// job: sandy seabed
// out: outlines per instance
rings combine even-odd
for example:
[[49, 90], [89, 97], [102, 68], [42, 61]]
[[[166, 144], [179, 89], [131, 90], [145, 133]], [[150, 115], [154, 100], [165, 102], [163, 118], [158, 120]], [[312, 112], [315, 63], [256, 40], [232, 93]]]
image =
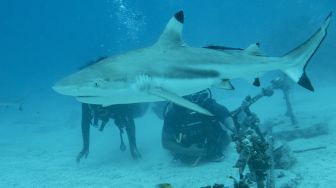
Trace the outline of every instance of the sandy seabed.
[[[1, 120], [0, 143], [0, 187], [74, 187], [153, 188], [156, 184], [168, 182], [172, 184], [174, 188], [196, 188], [216, 183], [233, 184], [227, 176], [237, 176], [237, 170], [232, 167], [237, 159], [233, 143], [226, 149], [226, 158], [222, 162], [205, 164], [194, 167], [189, 167], [173, 162], [171, 157], [161, 146], [160, 138], [161, 134], [162, 122], [151, 113], [146, 114], [142, 119], [136, 119], [138, 147], [142, 155], [141, 160], [133, 160], [129, 152], [120, 152], [119, 147], [119, 133], [117, 129], [111, 122], [102, 133], [92, 127], [91, 131], [91, 144], [89, 157], [78, 164], [74, 161], [82, 145], [80, 130], [80, 107], [78, 103], [73, 109], [60, 113], [56, 111], [54, 116], [44, 117], [42, 112], [34, 118], [30, 115], [22, 116], [22, 112], [8, 111], [8, 109], [1, 109], [6, 118]], [[295, 150], [325, 146], [326, 149], [296, 153], [297, 162], [290, 172], [300, 178], [300, 183], [297, 187], [311, 188], [324, 187], [336, 187], [336, 164], [334, 160], [336, 156], [336, 136], [335, 132], [336, 116], [336, 104], [332, 101], [330, 93], [335, 93], [336, 88], [323, 88], [318, 92], [311, 94], [301, 91], [293, 95], [293, 104], [300, 126], [308, 126], [315, 123], [326, 123], [329, 127], [329, 134], [307, 139], [297, 139], [287, 143]], [[261, 117], [262, 122], [268, 118], [279, 118], [279, 113], [271, 113], [269, 107], [261, 102], [254, 110], [259, 114], [270, 113]], [[278, 96], [274, 103], [279, 104], [280, 100]]]

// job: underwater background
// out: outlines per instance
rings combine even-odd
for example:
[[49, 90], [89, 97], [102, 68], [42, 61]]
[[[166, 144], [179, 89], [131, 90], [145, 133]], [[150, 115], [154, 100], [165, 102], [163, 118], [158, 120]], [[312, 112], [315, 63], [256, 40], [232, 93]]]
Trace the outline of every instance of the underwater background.
[[[102, 56], [108, 56], [151, 45], [157, 40], [170, 17], [180, 10], [184, 10], [185, 18], [183, 33], [183, 40], [191, 46], [200, 47], [208, 45], [220, 45], [241, 48], [246, 48], [249, 44], [260, 42], [262, 50], [269, 56], [282, 56], [311, 36], [320, 26], [329, 13], [336, 10], [336, 0], [213, 0], [209, 1], [195, 0], [190, 1], [172, 0], [163, 1], [153, 0], [137, 0], [65, 1], [31, 0], [33, 1], [1, 0], [0, 5], [0, 129], [0, 187], [136, 187], [151, 188], [159, 183], [170, 182], [174, 187], [199, 187], [216, 183], [233, 184], [226, 176], [237, 175], [236, 169], [232, 168], [237, 157], [232, 145], [226, 152], [227, 159], [220, 163], [212, 163], [193, 168], [172, 164], [171, 157], [161, 146], [161, 131], [163, 122], [149, 110], [145, 116], [136, 120], [138, 146], [143, 158], [135, 162], [127, 152], [119, 152], [119, 136], [116, 127], [109, 124], [103, 133], [91, 128], [91, 146], [89, 158], [77, 165], [75, 158], [82, 146], [80, 127], [81, 115], [81, 105], [72, 98], [60, 95], [50, 88], [56, 81], [76, 71], [85, 64]], [[335, 122], [336, 104], [334, 97], [336, 76], [336, 25], [333, 17], [326, 39], [307, 66], [307, 73], [315, 88], [315, 92], [307, 91], [298, 86], [293, 86], [292, 99], [294, 111], [301, 127], [308, 126], [319, 123], [328, 127], [328, 133], [312, 138], [300, 138], [288, 143], [292, 149], [314, 148], [322, 146], [327, 149], [296, 154], [297, 162], [291, 172], [298, 182], [295, 187], [336, 187], [335, 165], [333, 160], [336, 156]], [[261, 91], [244, 80], [233, 80], [236, 89], [232, 91], [213, 89], [214, 96], [217, 101], [233, 110], [239, 106], [246, 95], [254, 95]], [[283, 115], [286, 109], [281, 93], [276, 93], [273, 97], [262, 100], [253, 106], [252, 110], [258, 114], [262, 122], [271, 121], [288, 121]], [[269, 85], [269, 81], [278, 75], [278, 72], [271, 72], [260, 78], [262, 87]]]

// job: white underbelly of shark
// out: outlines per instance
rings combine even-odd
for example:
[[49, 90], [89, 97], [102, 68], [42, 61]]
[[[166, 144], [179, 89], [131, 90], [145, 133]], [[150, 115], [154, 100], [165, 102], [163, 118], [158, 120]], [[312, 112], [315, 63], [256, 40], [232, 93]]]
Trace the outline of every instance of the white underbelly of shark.
[[141, 81], [135, 82], [129, 87], [121, 89], [112, 90], [109, 92], [104, 92], [104, 95], [98, 96], [80, 96], [75, 98], [80, 102], [92, 104], [100, 104], [104, 106], [108, 106], [116, 104], [124, 104], [144, 102], [155, 102], [167, 100], [167, 99], [157, 96], [152, 94], [152, 89], [159, 88], [165, 88], [165, 90], [169, 91], [178, 95], [183, 96], [198, 92], [206, 88], [210, 87], [213, 83], [213, 79], [193, 79], [195, 80], [181, 79], [168, 80], [164, 79], [159, 78], [146, 82]]

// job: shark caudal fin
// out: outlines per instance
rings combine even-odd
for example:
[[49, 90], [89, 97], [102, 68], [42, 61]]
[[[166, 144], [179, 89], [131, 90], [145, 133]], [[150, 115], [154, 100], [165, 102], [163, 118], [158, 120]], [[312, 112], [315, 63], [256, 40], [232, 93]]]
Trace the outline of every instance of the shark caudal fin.
[[285, 73], [294, 81], [303, 87], [311, 91], [315, 91], [310, 81], [305, 72], [306, 67], [309, 61], [314, 54], [317, 50], [324, 39], [327, 33], [327, 29], [330, 23], [332, 13], [330, 13], [321, 27], [315, 34], [302, 44], [293, 50], [283, 57], [285, 62], [289, 62], [290, 66], [285, 69], [284, 70]]

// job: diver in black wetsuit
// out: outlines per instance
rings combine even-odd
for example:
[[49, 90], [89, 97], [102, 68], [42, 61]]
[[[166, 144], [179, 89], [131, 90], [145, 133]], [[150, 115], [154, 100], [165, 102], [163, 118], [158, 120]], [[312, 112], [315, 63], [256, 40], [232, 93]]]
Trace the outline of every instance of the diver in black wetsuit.
[[[141, 157], [136, 145], [136, 140], [135, 129], [134, 118], [141, 117], [146, 111], [149, 105], [150, 104], [141, 103], [127, 104], [113, 105], [106, 107], [102, 107], [101, 105], [87, 104], [82, 103], [82, 120], [81, 124], [83, 141], [83, 147], [81, 151], [76, 158], [78, 163], [83, 157], [87, 157], [89, 153], [90, 131], [90, 124], [98, 128], [98, 122], [101, 121], [101, 124], [99, 128], [100, 131], [103, 131], [105, 126], [109, 121], [110, 119], [114, 119], [115, 125], [119, 128], [120, 132], [120, 137], [121, 141], [120, 148], [121, 151], [125, 151], [126, 147], [123, 140], [123, 136], [124, 129], [126, 130], [129, 142], [130, 150], [132, 157], [136, 159]], [[78, 69], [80, 70], [94, 64], [106, 58], [106, 56], [102, 56], [95, 60], [87, 63]]]
[[175, 159], [179, 160], [188, 164], [192, 164], [197, 165], [198, 162], [203, 161], [220, 161], [223, 157], [223, 149], [229, 144], [230, 140], [226, 130], [234, 131], [234, 125], [229, 112], [225, 107], [219, 104], [213, 99], [211, 97], [211, 90], [204, 90], [202, 91], [185, 97], [185, 98], [199, 105], [213, 113], [216, 116], [207, 116], [182, 107], [172, 103], [167, 106], [164, 117], [164, 124], [162, 132], [162, 143], [163, 147], [171, 152]]
[[134, 118], [143, 116], [149, 104], [140, 103], [134, 104], [128, 104], [112, 105], [108, 107], [103, 107], [99, 105], [87, 104], [82, 103], [82, 122], [81, 122], [83, 142], [83, 147], [81, 151], [76, 158], [78, 163], [83, 157], [87, 157], [89, 153], [90, 131], [90, 124], [98, 128], [98, 121], [102, 121], [98, 130], [103, 131], [105, 126], [110, 119], [114, 119], [115, 125], [119, 128], [120, 132], [121, 145], [120, 146], [121, 151], [125, 151], [126, 149], [122, 136], [124, 129], [126, 130], [129, 142], [130, 151], [133, 158], [136, 159], [141, 157], [136, 145], [136, 140]]

